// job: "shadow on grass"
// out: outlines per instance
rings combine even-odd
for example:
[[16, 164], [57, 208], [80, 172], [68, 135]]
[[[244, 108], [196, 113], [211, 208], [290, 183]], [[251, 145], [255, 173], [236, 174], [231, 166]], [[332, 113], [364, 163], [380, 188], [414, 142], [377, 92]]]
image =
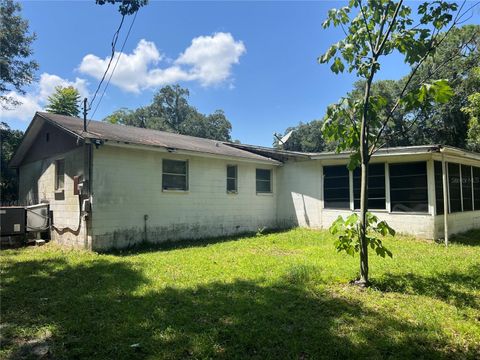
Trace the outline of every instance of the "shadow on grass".
[[[188, 240], [189, 239], [174, 241], [167, 241], [159, 243], [147, 242], [138, 243], [130, 247], [122, 249], [114, 249], [101, 252], [104, 253], [119, 256], [128, 256], [133, 254], [148, 253], [148, 252], [165, 251], [189, 248], [202, 247], [225, 242], [231, 242], [246, 238], [256, 236], [256, 232], [245, 232], [230, 236], [221, 236], [212, 238]], [[279, 234], [291, 231], [291, 229], [283, 229], [275, 230], [264, 230], [257, 236], [263, 236], [271, 234]]]
[[458, 307], [469, 307], [480, 310], [480, 299], [475, 295], [474, 291], [480, 288], [480, 265], [475, 265], [462, 272], [451, 271], [447, 273], [440, 273], [433, 276], [423, 276], [412, 273], [402, 274], [387, 274], [374, 281], [373, 286], [384, 292], [396, 292], [409, 294], [426, 296], [450, 303]]
[[471, 246], [475, 246], [480, 247], [480, 229], [474, 229], [463, 233], [452, 235], [450, 241], [451, 243], [464, 245]]
[[209, 283], [186, 289], [177, 288], [149, 289], [149, 282], [140, 271], [125, 263], [101, 260], [75, 265], [57, 260], [19, 262], [4, 269], [2, 296], [2, 322], [8, 325], [3, 335], [8, 340], [1, 345], [10, 358], [19, 357], [25, 350], [25, 342], [41, 329], [50, 328], [52, 333], [47, 341], [53, 358], [83, 359], [188, 358], [255, 358], [259, 359], [298, 358], [413, 358], [433, 359], [452, 358], [446, 347], [461, 357], [474, 358], [474, 349], [456, 348], [436, 329], [431, 329], [401, 321], [391, 316], [367, 309], [361, 304], [327, 293], [314, 293], [303, 286], [282, 281], [270, 286], [255, 282], [238, 280], [231, 283]]

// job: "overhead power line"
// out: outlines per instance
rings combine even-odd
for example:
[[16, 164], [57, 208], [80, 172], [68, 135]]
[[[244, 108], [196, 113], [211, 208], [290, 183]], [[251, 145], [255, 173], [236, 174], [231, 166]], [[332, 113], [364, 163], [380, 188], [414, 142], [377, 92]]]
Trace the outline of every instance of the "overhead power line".
[[117, 43], [121, 28], [122, 28], [124, 22], [125, 16], [126, 15], [122, 15], [121, 21], [116, 31], [113, 36], [111, 44], [111, 56], [109, 62], [105, 71], [99, 83], [92, 99], [89, 105], [89, 109], [87, 110], [90, 110], [99, 90], [100, 90], [102, 84], [109, 70], [115, 54], [116, 43]]
[[[128, 39], [133, 26], [135, 22], [138, 11], [136, 11], [133, 18], [126, 35], [114, 66], [110, 74], [110, 75], [97, 104], [90, 118], [91, 119], [93, 118], [102, 101], [103, 98], [109, 85], [116, 68], [123, 53], [124, 48]], [[108, 72], [108, 67], [107, 70]]]

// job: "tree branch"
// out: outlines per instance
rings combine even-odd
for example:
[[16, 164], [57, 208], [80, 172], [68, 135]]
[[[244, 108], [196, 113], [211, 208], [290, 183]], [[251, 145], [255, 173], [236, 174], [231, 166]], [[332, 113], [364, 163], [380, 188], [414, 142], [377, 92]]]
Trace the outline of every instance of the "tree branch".
[[[380, 44], [379, 43], [375, 50], [377, 54], [380, 54], [393, 28], [396, 23], [396, 19], [398, 15], [400, 8], [403, 3], [403, 0], [400, 0], [396, 8], [390, 24], [384, 37]], [[382, 27], [378, 37], [379, 41], [382, 35], [383, 27], [383, 25], [386, 20], [386, 18], [385, 21], [382, 21]], [[385, 13], [385, 18], [388, 16], [389, 5], [388, 4]]]
[[363, 18], [364, 23], [367, 30], [368, 35], [369, 39], [370, 50], [371, 50], [373, 56], [375, 56], [373, 40], [373, 38], [370, 30], [368, 24], [364, 10], [362, 3], [362, 1], [360, 1], [359, 4]]

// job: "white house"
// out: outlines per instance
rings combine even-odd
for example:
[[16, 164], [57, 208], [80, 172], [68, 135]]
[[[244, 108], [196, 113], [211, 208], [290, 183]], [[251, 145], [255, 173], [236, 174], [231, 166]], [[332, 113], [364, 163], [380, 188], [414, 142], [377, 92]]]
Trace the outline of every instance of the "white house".
[[[255, 146], [235, 144], [90, 120], [85, 131], [83, 119], [39, 112], [34, 117], [11, 163], [19, 171], [21, 200], [29, 205], [48, 201], [53, 215], [52, 238], [60, 243], [97, 250], [126, 247], [143, 241], [154, 242], [233, 235], [265, 228], [285, 228], [296, 226], [327, 228], [338, 215], [347, 215], [359, 207], [359, 172], [346, 169], [349, 154], [291, 152]], [[384, 219], [399, 232], [412, 234], [429, 239], [444, 237], [444, 228], [449, 235], [480, 226], [480, 154], [443, 146], [416, 146], [380, 150], [373, 156], [369, 174], [369, 207], [379, 218]]]

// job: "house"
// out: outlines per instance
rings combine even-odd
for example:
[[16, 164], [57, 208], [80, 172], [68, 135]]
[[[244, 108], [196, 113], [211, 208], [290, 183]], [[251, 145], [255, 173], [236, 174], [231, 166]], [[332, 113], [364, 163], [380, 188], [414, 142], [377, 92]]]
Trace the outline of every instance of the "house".
[[[294, 226], [326, 228], [340, 215], [347, 215], [359, 208], [359, 170], [349, 171], [346, 167], [349, 155], [345, 153], [302, 153], [248, 145], [236, 144], [95, 121], [85, 122], [78, 118], [38, 112], [34, 117], [11, 163], [19, 172], [19, 192], [21, 200], [29, 204], [48, 202], [53, 215], [52, 238], [60, 243], [97, 250], [126, 247], [144, 241], [155, 242], [231, 235], [266, 228], [286, 228]], [[429, 239], [443, 238], [446, 234], [452, 234], [480, 226], [480, 154], [445, 146], [415, 146], [379, 150], [372, 158], [369, 170], [369, 207], [380, 219], [385, 220], [397, 231]]]

